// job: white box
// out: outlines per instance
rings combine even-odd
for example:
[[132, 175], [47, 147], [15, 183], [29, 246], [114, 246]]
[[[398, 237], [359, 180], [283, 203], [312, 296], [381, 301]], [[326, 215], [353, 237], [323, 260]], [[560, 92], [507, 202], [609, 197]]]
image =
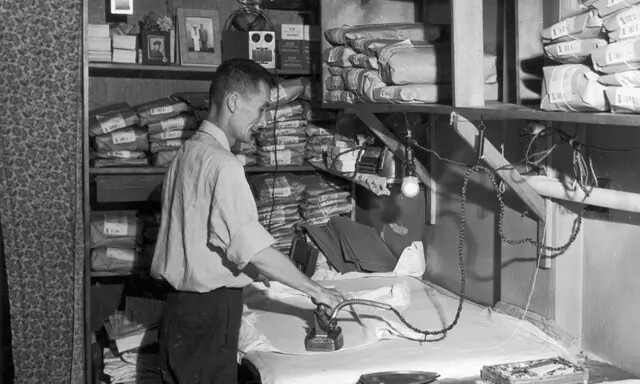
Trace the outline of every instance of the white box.
[[133, 35], [112, 35], [112, 45], [114, 49], [136, 50], [137, 36]]
[[108, 37], [110, 36], [109, 31], [109, 25], [107, 24], [88, 24], [87, 27], [87, 36], [90, 37]]
[[93, 37], [89, 36], [87, 39], [88, 51], [104, 51], [111, 52], [111, 38], [107, 37]]
[[301, 24], [281, 24], [281, 40], [304, 40], [304, 26]]
[[112, 62], [127, 63], [137, 63], [137, 50], [130, 50], [114, 49], [112, 55]]

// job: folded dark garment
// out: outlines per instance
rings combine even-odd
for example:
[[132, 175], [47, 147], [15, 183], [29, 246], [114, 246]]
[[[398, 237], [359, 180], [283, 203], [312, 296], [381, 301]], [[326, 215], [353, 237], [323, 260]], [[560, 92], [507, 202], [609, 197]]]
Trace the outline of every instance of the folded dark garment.
[[332, 229], [326, 226], [303, 225], [309, 236], [318, 248], [324, 255], [331, 266], [341, 273], [359, 271], [358, 267], [356, 264], [346, 261], [343, 257], [342, 251], [339, 239]]
[[89, 112], [89, 134], [91, 137], [99, 135], [104, 135], [116, 130], [125, 128], [139, 123], [140, 118], [127, 102], [109, 105]]
[[111, 133], [94, 137], [94, 147], [98, 152], [119, 151], [147, 151], [149, 148], [148, 134], [146, 128], [139, 127], [131, 128], [120, 129]]
[[167, 97], [161, 99], [155, 100], [135, 107], [135, 110], [140, 117], [140, 125], [145, 125], [167, 119], [178, 115], [183, 112], [187, 112], [189, 108], [185, 102]]

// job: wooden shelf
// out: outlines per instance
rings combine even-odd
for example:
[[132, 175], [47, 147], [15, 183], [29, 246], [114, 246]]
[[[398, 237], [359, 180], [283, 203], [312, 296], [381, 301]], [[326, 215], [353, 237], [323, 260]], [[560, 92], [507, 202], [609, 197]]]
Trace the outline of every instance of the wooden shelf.
[[444, 114], [455, 112], [460, 114], [470, 120], [533, 120], [566, 122], [586, 124], [632, 126], [640, 126], [640, 114], [623, 114], [576, 112], [561, 112], [543, 111], [537, 108], [506, 103], [494, 102], [489, 102], [483, 107], [465, 107], [457, 108], [449, 105], [439, 104], [418, 104], [364, 103], [360, 104], [334, 103], [323, 103], [324, 108], [344, 109], [346, 113], [362, 110], [374, 113], [391, 113], [402, 112]]
[[[167, 168], [163, 167], [114, 167], [110, 168], [90, 168], [88, 173], [95, 175], [116, 175], [131, 174], [135, 175], [150, 174], [162, 174], [166, 173]], [[307, 172], [317, 170], [314, 166], [306, 164], [301, 166], [293, 165], [288, 165], [278, 166], [277, 172]], [[249, 173], [272, 172], [276, 172], [276, 167], [268, 166], [245, 166], [245, 172]]]
[[[383, 177], [376, 175], [351, 172], [341, 172], [328, 168], [322, 161], [310, 161], [314, 168], [352, 182], [361, 186], [371, 191], [377, 195], [389, 195], [390, 193], [387, 186], [388, 180]], [[381, 187], [382, 191], [375, 191], [372, 189], [370, 183]]]
[[[89, 65], [89, 75], [95, 77], [125, 77], [138, 78], [203, 79], [210, 80], [212, 74], [216, 71], [217, 66], [210, 67], [196, 66], [183, 66], [173, 65], [165, 66], [136, 64], [91, 62]], [[276, 73], [280, 76], [307, 76], [313, 73], [308, 70], [279, 70], [268, 70], [272, 73]]]

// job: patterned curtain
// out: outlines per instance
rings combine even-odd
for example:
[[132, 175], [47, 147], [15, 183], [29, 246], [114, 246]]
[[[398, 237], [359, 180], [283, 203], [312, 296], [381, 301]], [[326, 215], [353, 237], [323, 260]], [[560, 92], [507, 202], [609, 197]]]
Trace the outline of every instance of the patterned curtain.
[[83, 321], [83, 284], [82, 165], [82, 0], [2, 0], [0, 4], [0, 53], [0, 107], [0, 204], [10, 304], [15, 383], [82, 383], [84, 378]]

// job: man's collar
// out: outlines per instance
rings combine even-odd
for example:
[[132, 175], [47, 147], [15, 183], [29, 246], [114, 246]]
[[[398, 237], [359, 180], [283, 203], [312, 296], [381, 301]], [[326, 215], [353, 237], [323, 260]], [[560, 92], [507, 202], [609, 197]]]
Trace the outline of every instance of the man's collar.
[[223, 131], [218, 127], [214, 124], [207, 120], [203, 120], [200, 126], [199, 130], [210, 135], [217, 141], [218, 141], [220, 145], [228, 151], [230, 151], [230, 147], [228, 139]]

